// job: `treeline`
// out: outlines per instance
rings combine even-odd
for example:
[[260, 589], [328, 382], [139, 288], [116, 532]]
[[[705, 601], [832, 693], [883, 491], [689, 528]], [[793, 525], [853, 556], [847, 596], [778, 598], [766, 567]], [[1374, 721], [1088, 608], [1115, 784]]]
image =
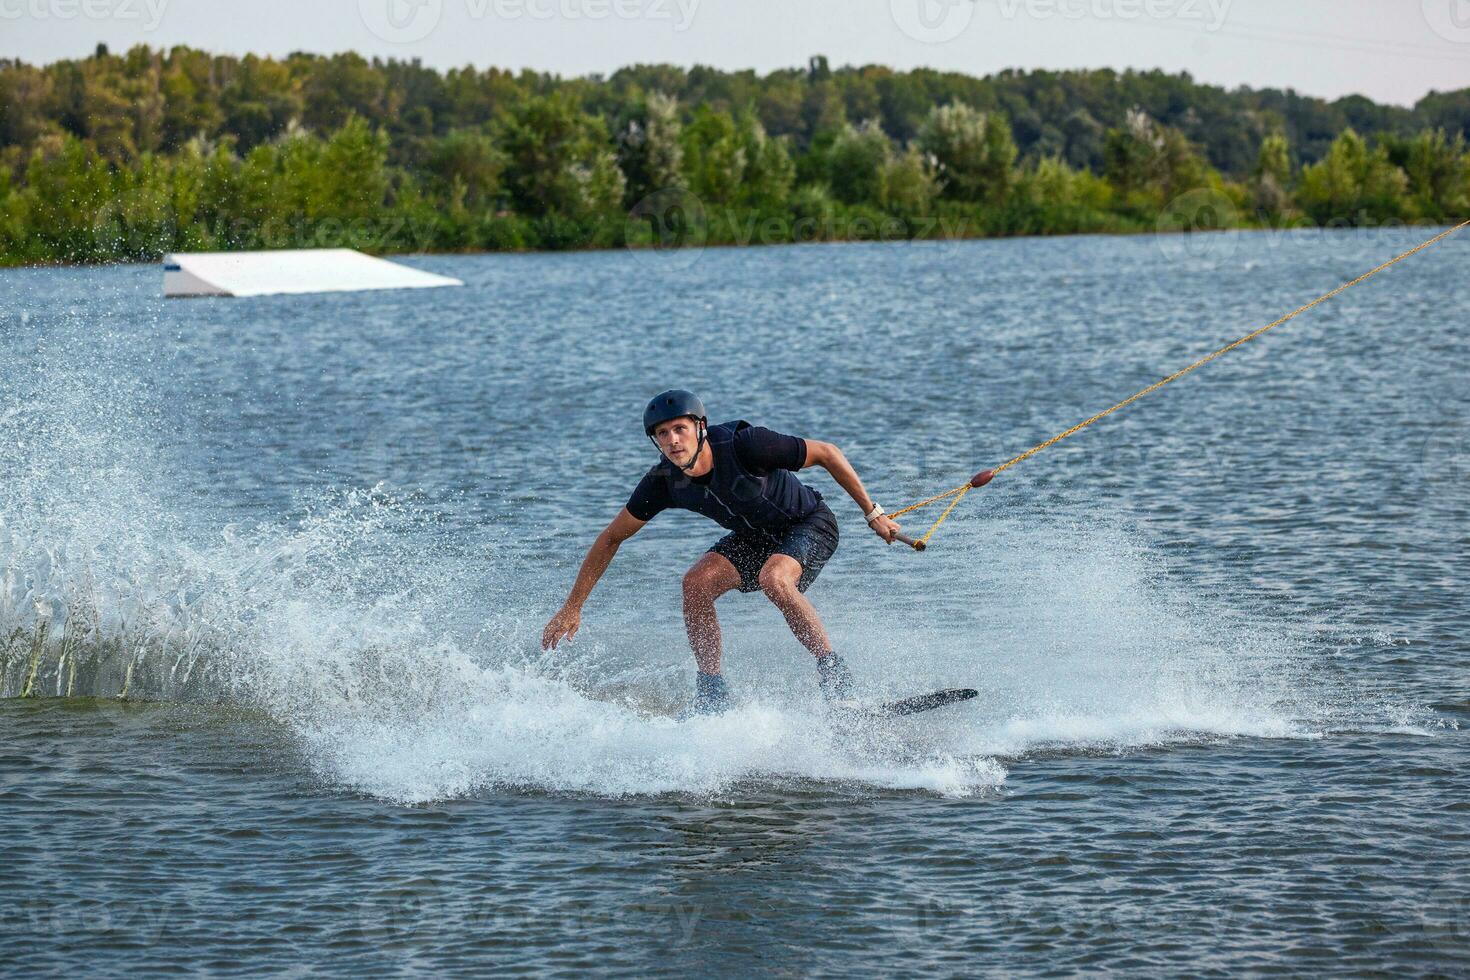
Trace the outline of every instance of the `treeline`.
[[377, 251], [561, 248], [627, 244], [1000, 235], [1301, 223], [1442, 222], [1470, 215], [1470, 90], [1431, 94], [1410, 110], [1354, 97], [1331, 103], [1276, 91], [1224, 90], [1157, 72], [1009, 72], [984, 78], [922, 70], [903, 73], [877, 67], [832, 69], [818, 56], [804, 69], [757, 74], [638, 65], [603, 79], [471, 69], [437, 72], [414, 62], [364, 60], [359, 55], [221, 58], [183, 47], [164, 52], [143, 47], [40, 67], [0, 60], [0, 262], [147, 260], [169, 250], [347, 245]]

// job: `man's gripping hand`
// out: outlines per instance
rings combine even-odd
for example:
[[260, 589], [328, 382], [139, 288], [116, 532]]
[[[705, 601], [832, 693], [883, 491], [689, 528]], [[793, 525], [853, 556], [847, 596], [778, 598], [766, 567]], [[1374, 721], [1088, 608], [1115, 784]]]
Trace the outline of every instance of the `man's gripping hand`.
[[877, 515], [869, 525], [876, 533], [888, 543], [892, 544], [901, 527], [901, 526], [886, 515]]

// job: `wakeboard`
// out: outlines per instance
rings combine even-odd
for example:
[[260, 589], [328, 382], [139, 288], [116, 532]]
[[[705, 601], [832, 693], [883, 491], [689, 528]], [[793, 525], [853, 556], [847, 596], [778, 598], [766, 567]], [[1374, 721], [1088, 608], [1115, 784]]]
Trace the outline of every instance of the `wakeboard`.
[[873, 705], [864, 706], [858, 709], [860, 713], [876, 717], [900, 717], [925, 712], [976, 698], [978, 693], [975, 689], [946, 689]]

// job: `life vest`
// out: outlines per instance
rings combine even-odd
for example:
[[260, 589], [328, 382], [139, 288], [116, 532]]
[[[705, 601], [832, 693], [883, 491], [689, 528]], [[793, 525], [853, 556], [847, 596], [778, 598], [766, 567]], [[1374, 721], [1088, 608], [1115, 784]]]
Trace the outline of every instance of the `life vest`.
[[665, 457], [653, 469], [667, 479], [673, 507], [693, 511], [709, 518], [727, 529], [773, 539], [792, 524], [810, 515], [822, 500], [821, 494], [801, 482], [792, 471], [777, 468], [762, 476], [741, 466], [734, 445], [735, 433], [751, 426], [745, 419], [707, 426], [706, 440], [712, 452], [713, 468], [707, 476], [708, 483], [696, 482]]

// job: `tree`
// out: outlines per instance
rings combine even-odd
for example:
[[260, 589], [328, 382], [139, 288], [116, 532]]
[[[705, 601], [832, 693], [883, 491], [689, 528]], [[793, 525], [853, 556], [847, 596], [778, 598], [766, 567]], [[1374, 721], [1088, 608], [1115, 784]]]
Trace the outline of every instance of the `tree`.
[[198, 135], [211, 135], [217, 132], [224, 118], [218, 91], [212, 84], [211, 62], [208, 56], [184, 47], [177, 47], [170, 51], [161, 75], [160, 86], [164, 104], [162, 120], [164, 146], [172, 150], [180, 149], [192, 138]]
[[389, 102], [385, 79], [382, 73], [358, 54], [348, 52], [325, 58], [299, 54], [292, 56], [288, 64], [303, 74], [302, 94], [304, 101], [302, 120], [306, 127], [317, 132], [332, 131], [346, 123], [349, 116], [356, 115], [380, 124], [389, 118]]
[[314, 219], [333, 219], [345, 221], [377, 218], [388, 190], [389, 178], [386, 167], [389, 140], [383, 131], [373, 129], [367, 121], [352, 114], [342, 126], [321, 145], [314, 170], [310, 172], [311, 197], [307, 209], [308, 216]]
[[1465, 138], [1458, 135], [1451, 141], [1442, 130], [1426, 130], [1418, 134], [1408, 145], [1404, 168], [1408, 181], [1408, 189], [1415, 210], [1420, 216], [1436, 220], [1444, 220], [1464, 216], [1467, 212], [1467, 196], [1470, 192], [1470, 158], [1466, 154]]
[[716, 111], [702, 105], [695, 112], [693, 118], [683, 133], [683, 153], [686, 175], [691, 191], [707, 205], [725, 205], [737, 203], [747, 162], [745, 141], [741, 139], [733, 117], [726, 111]]
[[932, 109], [919, 132], [919, 147], [934, 158], [940, 185], [945, 196], [961, 200], [998, 203], [1004, 200], [1014, 180], [1014, 164], [1018, 152], [1006, 120], [997, 114], [981, 112], [961, 102]]
[[741, 113], [737, 120], [738, 139], [742, 145], [745, 167], [741, 183], [739, 201], [748, 206], [767, 209], [783, 208], [791, 192], [795, 179], [795, 167], [788, 151], [786, 139], [770, 137], [754, 113], [748, 110]]
[[292, 121], [302, 118], [304, 103], [297, 84], [292, 78], [286, 66], [272, 60], [246, 55], [228, 80], [221, 85], [219, 95], [221, 110], [224, 116], [222, 129], [235, 137], [242, 152], [284, 133]]
[[618, 135], [618, 162], [627, 182], [627, 202], [630, 206], [652, 192], [682, 185], [683, 148], [680, 142], [681, 127], [677, 100], [662, 93], [654, 92], [633, 104]]
[[106, 213], [113, 191], [111, 171], [95, 150], [73, 135], [45, 138], [33, 152], [26, 170], [25, 188], [18, 203], [25, 211], [24, 220], [29, 239], [28, 248], [35, 258], [74, 261], [99, 261], [110, 257], [104, 243], [98, 236], [98, 216]]
[[1252, 175], [1252, 196], [1257, 211], [1270, 215], [1278, 215], [1290, 208], [1290, 193], [1292, 169], [1289, 143], [1284, 135], [1274, 134], [1265, 138], [1261, 145], [1256, 166]]
[[51, 116], [54, 94], [54, 83], [49, 75], [28, 65], [17, 65], [0, 68], [0, 145], [29, 147], [44, 133], [59, 128]]
[[928, 216], [938, 192], [938, 184], [929, 160], [912, 143], [903, 152], [891, 155], [886, 164], [882, 182], [883, 194], [881, 204], [893, 214], [914, 217]]
[[506, 183], [517, 211], [532, 216], [558, 214], [578, 221], [617, 209], [623, 197], [624, 182], [601, 120], [582, 112], [569, 96], [560, 94], [532, 97], [511, 110], [500, 129], [499, 143], [507, 158]]
[[1150, 199], [1154, 207], [1170, 201], [1187, 191], [1206, 186], [1210, 177], [1209, 169], [1194, 146], [1182, 133], [1158, 123], [1143, 111], [1135, 109], [1128, 113], [1125, 126], [1108, 130], [1104, 144], [1105, 172], [1109, 180], [1123, 194], [1138, 194]]
[[869, 120], [860, 127], [847, 126], [839, 133], [827, 153], [830, 188], [837, 199], [848, 204], [866, 203], [879, 204], [886, 198], [886, 181], [892, 150], [891, 144], [876, 120]]
[[501, 180], [507, 159], [487, 133], [475, 130], [456, 129], [440, 138], [430, 141], [427, 150], [425, 167], [438, 181], [438, 188], [455, 203], [473, 208], [492, 207], [501, 192]]
[[1392, 164], [1384, 146], [1370, 150], [1365, 140], [1351, 128], [1336, 138], [1324, 160], [1304, 168], [1298, 199], [1304, 210], [1319, 224], [1343, 222], [1357, 224], [1367, 221], [1382, 221], [1398, 218], [1408, 182], [1404, 172]]
[[1061, 127], [1065, 143], [1065, 160], [1073, 168], [1086, 168], [1100, 173], [1104, 165], [1104, 141], [1106, 134], [1106, 128], [1085, 109], [1078, 109], [1068, 114]]

